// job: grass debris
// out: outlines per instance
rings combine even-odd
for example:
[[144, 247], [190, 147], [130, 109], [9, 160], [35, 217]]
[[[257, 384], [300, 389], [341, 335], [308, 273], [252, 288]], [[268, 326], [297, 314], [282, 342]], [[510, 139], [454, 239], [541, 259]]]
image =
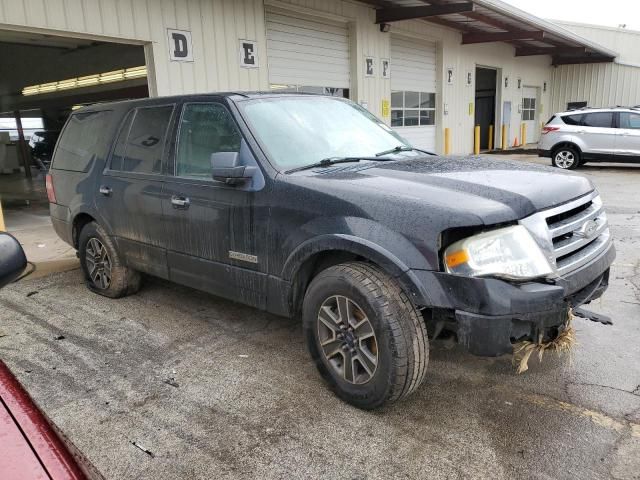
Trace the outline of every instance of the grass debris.
[[521, 374], [528, 370], [528, 364], [532, 355], [537, 354], [540, 363], [546, 351], [554, 351], [559, 355], [570, 352], [576, 343], [576, 338], [575, 329], [572, 324], [573, 314], [572, 310], [569, 310], [568, 317], [563, 329], [555, 339], [547, 342], [542, 341], [542, 334], [537, 342], [527, 341], [522, 341], [514, 345], [512, 362], [515, 368], [517, 374]]

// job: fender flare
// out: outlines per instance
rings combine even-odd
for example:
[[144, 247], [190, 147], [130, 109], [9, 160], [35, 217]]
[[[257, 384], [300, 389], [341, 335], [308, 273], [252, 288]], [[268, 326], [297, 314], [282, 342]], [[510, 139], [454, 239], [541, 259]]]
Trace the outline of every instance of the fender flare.
[[431, 304], [428, 293], [413, 271], [397, 256], [375, 243], [360, 237], [343, 234], [326, 234], [309, 239], [298, 246], [288, 257], [284, 265], [281, 278], [289, 283], [295, 278], [303, 264], [314, 255], [321, 252], [338, 251], [348, 252], [362, 257], [374, 263], [399, 282], [405, 291], [415, 303], [421, 306], [427, 306]]

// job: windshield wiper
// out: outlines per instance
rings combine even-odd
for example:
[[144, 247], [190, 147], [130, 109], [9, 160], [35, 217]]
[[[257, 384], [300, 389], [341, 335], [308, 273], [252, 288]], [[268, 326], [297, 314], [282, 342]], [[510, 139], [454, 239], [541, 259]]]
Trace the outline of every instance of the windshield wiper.
[[417, 148], [405, 145], [399, 145], [394, 148], [377, 153], [375, 156], [378, 157], [390, 154], [395, 153], [410, 151], [416, 151], [427, 154], [431, 155], [435, 155], [434, 153]]
[[336, 164], [343, 163], [354, 162], [358, 162], [362, 160], [379, 160], [374, 158], [366, 157], [330, 157], [321, 160], [315, 163], [298, 167], [285, 171], [285, 173], [292, 173], [313, 168], [321, 167], [325, 167]]

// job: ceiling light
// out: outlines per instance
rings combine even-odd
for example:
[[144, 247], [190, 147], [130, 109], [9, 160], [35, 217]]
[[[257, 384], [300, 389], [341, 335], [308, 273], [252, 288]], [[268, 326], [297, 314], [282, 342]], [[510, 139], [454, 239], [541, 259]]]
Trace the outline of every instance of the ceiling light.
[[139, 78], [143, 78], [147, 76], [147, 70], [146, 66], [135, 67], [80, 77], [24, 87], [22, 90], [22, 95], [27, 96], [55, 92], [53, 91], [67, 90], [91, 86], [106, 83], [110, 83]]

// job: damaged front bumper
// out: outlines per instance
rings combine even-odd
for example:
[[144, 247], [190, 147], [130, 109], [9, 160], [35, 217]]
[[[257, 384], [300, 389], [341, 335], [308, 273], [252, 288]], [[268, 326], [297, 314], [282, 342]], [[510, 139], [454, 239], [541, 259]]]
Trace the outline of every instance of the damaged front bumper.
[[523, 283], [514, 283], [492, 278], [477, 278], [452, 275], [440, 272], [412, 271], [424, 287], [417, 295], [423, 296], [426, 305], [451, 312], [455, 318], [459, 343], [465, 346], [472, 354], [483, 356], [496, 356], [512, 352], [513, 343], [523, 340], [537, 341], [541, 338], [545, 340], [555, 338], [559, 330], [567, 321], [570, 309], [589, 302], [601, 296], [608, 286], [609, 270], [615, 256], [615, 249], [612, 244], [600, 255], [579, 269], [550, 283], [531, 282]]

